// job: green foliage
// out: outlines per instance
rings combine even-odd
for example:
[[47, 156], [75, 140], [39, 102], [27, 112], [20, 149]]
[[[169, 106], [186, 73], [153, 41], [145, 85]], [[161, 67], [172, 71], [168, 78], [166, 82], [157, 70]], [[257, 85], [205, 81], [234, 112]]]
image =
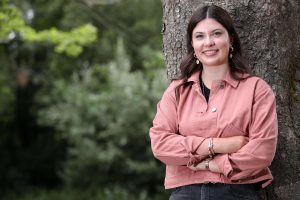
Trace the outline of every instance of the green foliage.
[[[139, 186], [141, 190], [150, 188], [149, 183], [161, 182], [163, 173], [162, 169], [153, 158], [150, 148], [150, 143], [148, 133], [154, 113], [150, 112], [157, 101], [166, 85], [166, 80], [164, 76], [163, 68], [148, 68], [145, 74], [139, 71], [133, 72], [130, 71], [130, 63], [126, 55], [122, 40], [119, 40], [116, 56], [116, 60], [108, 64], [109, 79], [106, 89], [101, 88], [101, 84], [94, 75], [94, 71], [98, 66], [94, 68], [84, 69], [78, 74], [73, 74], [73, 79], [71, 83], [67, 83], [62, 80], [57, 81], [54, 85], [53, 93], [49, 96], [57, 98], [50, 100], [48, 109], [45, 109], [40, 112], [40, 123], [49, 125], [55, 127], [70, 142], [71, 146], [68, 152], [69, 158], [65, 164], [63, 175], [65, 180], [70, 186], [83, 187], [87, 187], [108, 184], [119, 185], [123, 185], [129, 189], [133, 189]], [[152, 52], [152, 56], [156, 54], [161, 64], [163, 63], [161, 54]], [[146, 74], [153, 75], [147, 77]], [[135, 177], [134, 182], [131, 177]]]
[[92, 43], [97, 40], [96, 36], [97, 32], [97, 28], [90, 24], [86, 24], [77, 28], [75, 28], [68, 32], [59, 31], [55, 28], [51, 28], [50, 30], [46, 30], [37, 32], [30, 28], [25, 29], [21, 32], [23, 36], [26, 41], [37, 42], [41, 42], [46, 41], [52, 43], [56, 45], [55, 50], [58, 53], [65, 53], [70, 56], [78, 56], [82, 51], [84, 46], [90, 45]]
[[[89, 199], [97, 197], [101, 199], [151, 199], [160, 199], [154, 194], [163, 194], [163, 185], [164, 167], [153, 158], [148, 133], [155, 111], [155, 106], [166, 85], [160, 33], [161, 9], [160, 0], [146, 0], [142, 3], [138, 0], [106, 1], [101, 2], [114, 2], [103, 4], [99, 1], [45, 0], [0, 0], [0, 114], [1, 129], [0, 144], [0, 194], [3, 189], [21, 194], [26, 199]], [[38, 191], [26, 194], [26, 190], [33, 187]], [[64, 189], [51, 192], [47, 189], [60, 187]], [[13, 197], [4, 199], [17, 199], [18, 195]], [[28, 13], [32, 13], [32, 18], [28, 17]], [[39, 191], [39, 187], [47, 190]]]
[[70, 56], [78, 56], [82, 51], [84, 46], [89, 45], [97, 40], [97, 28], [90, 24], [86, 24], [79, 27], [75, 28], [68, 32], [60, 31], [53, 27], [49, 30], [37, 31], [32, 28], [26, 24], [23, 18], [20, 10], [15, 6], [3, 3], [3, 4], [0, 10], [0, 22], [1, 26], [0, 33], [0, 40], [9, 40], [16, 32], [20, 34], [21, 38], [26, 41], [33, 42], [49, 42], [56, 45], [55, 50], [58, 53], [65, 53]]
[[12, 113], [13, 111], [13, 105], [15, 101], [15, 92], [13, 88], [9, 84], [11, 77], [8, 71], [2, 68], [0, 70], [0, 123], [3, 124], [4, 124], [11, 121], [13, 117]]

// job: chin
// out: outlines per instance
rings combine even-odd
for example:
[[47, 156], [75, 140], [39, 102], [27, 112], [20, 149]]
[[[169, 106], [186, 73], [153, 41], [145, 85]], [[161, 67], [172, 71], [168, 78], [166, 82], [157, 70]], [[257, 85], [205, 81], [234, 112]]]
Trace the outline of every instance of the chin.
[[211, 60], [209, 61], [207, 60], [201, 63], [205, 66], [213, 66], [211, 67], [227, 64], [228, 62], [228, 61], [216, 59], [217, 60]]

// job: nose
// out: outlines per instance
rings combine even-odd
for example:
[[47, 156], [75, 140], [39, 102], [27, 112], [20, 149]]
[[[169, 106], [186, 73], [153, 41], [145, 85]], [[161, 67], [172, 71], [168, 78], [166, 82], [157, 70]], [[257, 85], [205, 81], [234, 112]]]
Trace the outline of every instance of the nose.
[[208, 46], [213, 46], [214, 45], [214, 41], [212, 37], [208, 36], [205, 38], [205, 45]]

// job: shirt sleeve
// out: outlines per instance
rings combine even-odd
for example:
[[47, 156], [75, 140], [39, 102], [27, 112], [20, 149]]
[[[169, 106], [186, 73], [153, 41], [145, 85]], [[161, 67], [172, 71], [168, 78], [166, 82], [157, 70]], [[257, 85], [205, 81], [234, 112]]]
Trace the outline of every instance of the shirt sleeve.
[[180, 135], [178, 128], [177, 108], [177, 104], [175, 96], [175, 92], [171, 91], [175, 89], [169, 87], [166, 91], [157, 105], [157, 112], [155, 117], [153, 121], [153, 126], [150, 130], [150, 134], [151, 144], [152, 150], [155, 157], [167, 165], [191, 165], [199, 162], [207, 156], [196, 154], [196, 151], [205, 139], [205, 138], [194, 136], [186, 136]]
[[225, 176], [231, 181], [244, 179], [258, 174], [263, 170], [270, 166], [273, 159], [275, 155], [276, 146], [277, 142], [278, 128], [277, 116], [276, 111], [276, 103], [275, 96], [270, 87], [263, 81], [263, 82], [258, 83], [252, 109], [252, 120], [250, 124], [249, 133], [249, 142], [238, 151], [236, 153], [228, 154], [222, 154], [215, 156], [214, 160]]

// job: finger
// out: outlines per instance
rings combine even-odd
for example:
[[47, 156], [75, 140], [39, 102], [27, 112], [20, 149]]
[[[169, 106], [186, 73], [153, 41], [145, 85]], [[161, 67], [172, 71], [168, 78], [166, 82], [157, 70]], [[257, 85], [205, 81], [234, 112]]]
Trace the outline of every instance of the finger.
[[194, 171], [198, 170], [197, 169], [197, 168], [193, 166], [189, 166], [190, 169]]

